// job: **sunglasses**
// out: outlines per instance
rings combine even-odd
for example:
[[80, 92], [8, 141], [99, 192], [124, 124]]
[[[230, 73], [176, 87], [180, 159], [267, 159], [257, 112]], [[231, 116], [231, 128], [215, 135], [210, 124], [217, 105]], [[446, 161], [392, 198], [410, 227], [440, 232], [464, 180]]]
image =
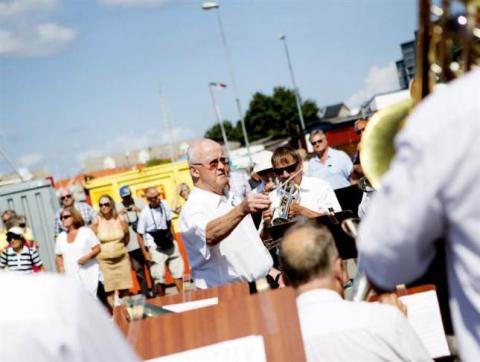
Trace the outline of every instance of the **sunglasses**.
[[70, 195], [65, 195], [61, 197], [60, 198], [61, 201], [66, 200], [64, 199], [71, 198], [72, 197], [71, 193]]
[[100, 208], [105, 207], [109, 207], [112, 205], [109, 203], [99, 203], [99, 206]]
[[153, 196], [147, 197], [147, 200], [150, 201], [155, 201], [159, 199], [160, 195], [157, 195]]
[[21, 223], [17, 225], [19, 225], [19, 227], [25, 228], [26, 227], [26, 223]]
[[363, 129], [359, 129], [355, 130], [355, 133], [358, 135], [360, 135], [364, 132], [365, 128], [361, 128]]
[[225, 166], [229, 166], [229, 159], [226, 157], [219, 157], [219, 158], [209, 161], [208, 165], [206, 165], [202, 163], [196, 163], [193, 165], [199, 165], [206, 166], [211, 169], [217, 169], [220, 162]]
[[294, 164], [280, 168], [274, 168], [274, 171], [277, 176], [282, 176], [285, 171], [288, 173], [292, 173], [297, 169], [298, 163], [299, 162], [295, 162]]
[[10, 243], [11, 241], [15, 240], [19, 240], [24, 239], [20, 236], [12, 233], [7, 233], [6, 241]]
[[311, 145], [314, 146], [318, 144], [320, 144], [324, 142], [324, 139], [319, 139], [321, 140], [313, 141], [312, 140]]
[[61, 216], [61, 220], [65, 220], [72, 217], [72, 215], [68, 214], [67, 215], [63, 215]]

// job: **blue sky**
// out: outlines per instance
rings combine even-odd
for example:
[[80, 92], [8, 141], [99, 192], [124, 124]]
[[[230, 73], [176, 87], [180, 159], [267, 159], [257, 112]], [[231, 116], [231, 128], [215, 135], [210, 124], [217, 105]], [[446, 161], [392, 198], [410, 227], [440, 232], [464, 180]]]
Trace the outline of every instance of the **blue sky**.
[[[172, 136], [176, 141], [200, 137], [215, 121], [207, 84], [213, 81], [230, 84], [215, 13], [201, 10], [201, 0], [0, 0], [0, 144], [18, 167], [45, 168], [57, 178], [72, 175], [79, 171], [85, 158], [165, 143], [169, 138], [163, 122], [160, 94], [162, 88], [173, 125]], [[277, 35], [286, 33], [298, 87], [304, 99], [313, 99], [321, 106], [344, 101], [353, 107], [375, 93], [398, 88], [394, 62], [401, 57], [399, 44], [412, 39], [416, 24], [416, 0], [223, 0], [220, 9], [230, 50], [243, 108], [247, 109], [251, 95], [257, 91], [271, 93], [274, 86], [291, 86], [284, 50]], [[237, 120], [233, 93], [231, 87], [217, 93], [224, 118]], [[0, 159], [0, 172], [8, 171], [5, 162]]]

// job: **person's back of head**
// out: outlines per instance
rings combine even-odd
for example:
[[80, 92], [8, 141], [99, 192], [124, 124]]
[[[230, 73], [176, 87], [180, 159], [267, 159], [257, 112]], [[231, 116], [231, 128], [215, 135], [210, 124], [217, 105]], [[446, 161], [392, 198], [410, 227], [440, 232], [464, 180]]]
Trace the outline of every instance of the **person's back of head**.
[[318, 224], [315, 220], [302, 220], [288, 230], [283, 239], [280, 246], [280, 261], [282, 269], [292, 286], [296, 288], [300, 292], [314, 288], [323, 287], [335, 290], [343, 297], [343, 284], [346, 278], [344, 274], [341, 261], [332, 235], [328, 229], [323, 225]]

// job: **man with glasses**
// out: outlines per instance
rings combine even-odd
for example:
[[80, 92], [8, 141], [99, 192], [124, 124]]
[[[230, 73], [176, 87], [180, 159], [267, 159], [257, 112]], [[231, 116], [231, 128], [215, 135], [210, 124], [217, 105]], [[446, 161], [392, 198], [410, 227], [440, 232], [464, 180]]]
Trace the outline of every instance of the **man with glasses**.
[[84, 220], [86, 226], [90, 226], [96, 215], [94, 210], [91, 206], [84, 202], [75, 202], [73, 195], [71, 191], [65, 188], [62, 188], [57, 191], [57, 193], [61, 206], [56, 212], [55, 217], [54, 233], [55, 239], [62, 231], [66, 231], [60, 219], [60, 214], [63, 209], [70, 209], [74, 208], [78, 210]]
[[166, 202], [161, 200], [159, 192], [156, 187], [149, 187], [146, 192], [146, 197], [149, 205], [140, 212], [137, 226], [138, 242], [145, 259], [152, 264], [150, 269], [154, 284], [158, 295], [165, 295], [165, 266], [166, 264], [173, 278], [178, 291], [183, 292], [183, 283], [184, 263], [177, 244], [175, 240], [175, 233], [171, 222], [172, 218], [171, 212]]
[[[289, 211], [289, 216], [293, 219], [299, 216], [303, 216], [309, 218], [324, 215], [330, 212], [337, 212], [342, 210], [332, 187], [325, 181], [319, 178], [307, 177], [303, 175], [303, 162], [301, 156], [298, 151], [289, 146], [281, 146], [275, 150], [272, 156], [272, 161], [273, 169], [281, 185], [282, 184], [291, 183], [298, 189], [298, 193], [295, 199], [291, 203]], [[284, 195], [284, 187], [279, 187], [275, 190], [270, 192], [269, 196], [273, 206], [279, 205], [280, 201]], [[270, 223], [272, 217], [273, 209], [269, 209], [263, 212], [264, 223]]]
[[329, 183], [333, 189], [337, 189], [350, 186], [349, 178], [353, 168], [353, 164], [349, 156], [345, 152], [329, 147], [325, 133], [321, 130], [314, 130], [310, 136], [310, 142], [314, 149], [315, 155], [309, 162], [308, 167], [308, 176], [321, 178]]
[[204, 139], [191, 144], [187, 152], [190, 174], [193, 181], [194, 187], [181, 212], [179, 224], [180, 231], [187, 250], [192, 276], [196, 287], [203, 289], [237, 281], [253, 281], [265, 277], [269, 272], [273, 263], [271, 257], [260, 238], [251, 217], [251, 213], [263, 211], [271, 205], [267, 195], [251, 192], [242, 200], [236, 198], [228, 191], [229, 177], [228, 160], [225, 156], [221, 145], [209, 139]]

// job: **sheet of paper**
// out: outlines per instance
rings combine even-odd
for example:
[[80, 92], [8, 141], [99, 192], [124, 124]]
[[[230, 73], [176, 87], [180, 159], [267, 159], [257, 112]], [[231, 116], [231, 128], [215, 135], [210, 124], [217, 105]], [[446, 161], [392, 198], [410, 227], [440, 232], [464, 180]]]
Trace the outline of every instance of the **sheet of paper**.
[[213, 298], [203, 299], [195, 301], [188, 302], [175, 304], [166, 305], [162, 306], [163, 308], [176, 313], [179, 313], [187, 311], [206, 307], [218, 304], [218, 299], [219, 298], [215, 297]]
[[253, 335], [236, 339], [225, 341], [207, 346], [169, 355], [148, 360], [145, 362], [204, 362], [253, 362], [266, 362], [266, 357], [263, 337]]
[[433, 359], [434, 358], [450, 355], [450, 354], [441, 318], [440, 310], [436, 293], [433, 289], [432, 291], [424, 292], [403, 296], [399, 298], [408, 308], [408, 312], [407, 318]]

